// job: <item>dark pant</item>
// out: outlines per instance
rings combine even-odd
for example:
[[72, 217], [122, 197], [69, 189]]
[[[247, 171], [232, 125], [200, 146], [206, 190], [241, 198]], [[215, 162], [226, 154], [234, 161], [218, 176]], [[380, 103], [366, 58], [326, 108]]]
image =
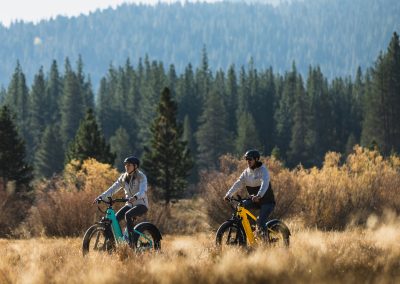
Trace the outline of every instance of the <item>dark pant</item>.
[[247, 209], [259, 209], [260, 213], [258, 219], [258, 225], [264, 232], [266, 228], [266, 223], [269, 216], [272, 212], [275, 206], [275, 203], [266, 203], [264, 204], [256, 203], [251, 200], [248, 200], [244, 201], [244, 207]]
[[147, 207], [141, 204], [138, 205], [132, 207], [127, 205], [126, 205], [121, 208], [116, 214], [117, 221], [119, 222], [123, 219], [125, 219], [127, 228], [128, 233], [129, 231], [129, 236], [130, 240], [132, 240], [131, 238], [133, 231], [134, 218], [140, 216], [144, 214], [148, 211]]

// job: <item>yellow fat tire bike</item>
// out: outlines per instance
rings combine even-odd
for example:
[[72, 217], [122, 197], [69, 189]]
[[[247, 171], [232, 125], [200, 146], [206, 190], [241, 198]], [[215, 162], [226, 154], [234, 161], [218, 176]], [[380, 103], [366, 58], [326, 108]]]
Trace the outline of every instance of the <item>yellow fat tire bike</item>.
[[277, 219], [270, 220], [266, 224], [266, 231], [262, 233], [255, 233], [256, 229], [256, 224], [257, 218], [248, 210], [244, 206], [244, 202], [251, 199], [242, 199], [239, 195], [238, 198], [231, 198], [229, 201], [234, 213], [230, 219], [221, 224], [216, 234], [216, 243], [218, 247], [237, 246], [252, 246], [256, 244], [264, 243], [274, 247], [288, 247], [290, 242], [289, 238], [291, 234], [288, 227], [281, 221]]

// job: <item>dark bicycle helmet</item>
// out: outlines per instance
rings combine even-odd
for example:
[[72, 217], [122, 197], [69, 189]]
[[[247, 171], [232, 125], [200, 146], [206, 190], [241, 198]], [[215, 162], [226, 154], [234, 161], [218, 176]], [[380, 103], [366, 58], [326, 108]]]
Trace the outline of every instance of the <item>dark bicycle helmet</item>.
[[260, 158], [260, 154], [259, 151], [255, 150], [249, 150], [245, 153], [244, 157], [246, 160], [249, 159], [254, 159], [256, 160]]
[[126, 158], [125, 157], [124, 164], [127, 163], [136, 164], [139, 168], [140, 164], [140, 160], [137, 157], [133, 156], [130, 156]]

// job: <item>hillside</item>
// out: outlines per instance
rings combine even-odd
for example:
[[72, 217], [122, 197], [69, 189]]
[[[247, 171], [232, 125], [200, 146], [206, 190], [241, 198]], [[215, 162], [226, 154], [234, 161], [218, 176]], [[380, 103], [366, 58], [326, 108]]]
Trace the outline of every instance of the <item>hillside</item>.
[[68, 18], [60, 16], [49, 21], [43, 21], [37, 24], [18, 22], [14, 23], [8, 28], [0, 26], [0, 84], [6, 87], [18, 59], [30, 83], [41, 65], [48, 71], [53, 58], [62, 63], [67, 56], [74, 62], [81, 53], [85, 65], [85, 69], [91, 76], [94, 86], [98, 86], [100, 78], [105, 74], [110, 64], [121, 65], [129, 56], [134, 63], [147, 55], [152, 59], [161, 60], [165, 65], [174, 64], [179, 72], [190, 62], [195, 66], [200, 64], [202, 47], [206, 47], [211, 69], [226, 68], [232, 64], [239, 66], [246, 65], [252, 57], [256, 67], [265, 68], [272, 66], [275, 71], [282, 72], [288, 70], [294, 60], [302, 74], [306, 73], [309, 65], [320, 65], [324, 74], [329, 77], [354, 75], [357, 67], [368, 67], [384, 48], [392, 33], [400, 28], [400, 2], [395, 0], [364, 0], [346, 1], [311, 0], [284, 2], [276, 6], [260, 3], [237, 3], [228, 2], [210, 3], [160, 4], [152, 6], [130, 4], [120, 6], [116, 9], [99, 10], [86, 16]]

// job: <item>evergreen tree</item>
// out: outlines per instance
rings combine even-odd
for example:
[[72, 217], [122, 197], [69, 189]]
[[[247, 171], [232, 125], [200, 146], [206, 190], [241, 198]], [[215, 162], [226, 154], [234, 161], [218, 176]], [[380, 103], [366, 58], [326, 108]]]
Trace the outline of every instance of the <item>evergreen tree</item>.
[[32, 134], [33, 140], [33, 149], [36, 149], [36, 146], [39, 144], [40, 138], [48, 121], [46, 116], [48, 105], [47, 107], [46, 95], [46, 91], [45, 80], [43, 70], [41, 67], [39, 71], [35, 76], [31, 91], [31, 106], [29, 110], [30, 112], [30, 130]]
[[64, 79], [62, 100], [61, 109], [61, 124], [60, 129], [64, 147], [66, 147], [73, 137], [74, 137], [79, 126], [80, 120], [84, 117], [85, 113], [85, 99], [81, 91], [78, 77], [75, 73], [71, 68], [68, 58], [67, 57], [65, 64], [65, 75]]
[[255, 126], [258, 131], [260, 140], [262, 147], [258, 149], [260, 149], [266, 156], [270, 154], [275, 144], [275, 123], [274, 119], [276, 91], [275, 80], [272, 67], [265, 72], [260, 75], [260, 90], [257, 92], [254, 104], [254, 112]]
[[238, 135], [236, 139], [236, 153], [243, 153], [249, 149], [261, 149], [261, 144], [259, 140], [259, 134], [255, 126], [255, 122], [251, 114], [247, 112], [244, 112], [240, 115], [238, 123], [238, 129], [237, 131]]
[[400, 152], [400, 116], [399, 112], [400, 106], [400, 51], [399, 36], [394, 33], [386, 53], [380, 55], [375, 64], [372, 75], [372, 89], [368, 94], [366, 98], [365, 112], [365, 118], [363, 124], [363, 144], [368, 145], [375, 141], [384, 154], [388, 155], [393, 151]]
[[34, 166], [35, 164], [35, 172], [37, 176], [42, 177], [48, 178], [55, 174], [59, 173], [63, 170], [64, 162], [65, 155], [64, 154], [61, 137], [60, 137], [58, 128], [51, 125], [46, 127], [42, 136], [36, 152], [35, 153]]
[[228, 70], [227, 74], [226, 91], [226, 101], [225, 103], [228, 116], [229, 127], [229, 131], [233, 133], [237, 130], [236, 108], [237, 109], [238, 107], [238, 87], [236, 74], [234, 65], [231, 65]]
[[[190, 127], [194, 134], [197, 129], [197, 122], [200, 115], [201, 115], [202, 101], [199, 94], [196, 90], [196, 85], [192, 68], [190, 63], [185, 69], [184, 73], [180, 79], [177, 84], [177, 100], [179, 112], [178, 115], [178, 119], [182, 122], [187, 115], [190, 123]], [[192, 153], [195, 153], [196, 148], [191, 148]]]
[[18, 61], [17, 65], [12, 76], [12, 78], [8, 88], [7, 95], [5, 99], [5, 104], [7, 104], [12, 112], [16, 114], [16, 119], [15, 121], [19, 132], [26, 145], [26, 149], [32, 149], [32, 134], [30, 133], [29, 122], [29, 111], [30, 107], [29, 92], [26, 82], [25, 76]]
[[310, 103], [310, 120], [309, 135], [312, 157], [313, 157], [312, 164], [315, 165], [321, 165], [325, 156], [326, 152], [330, 149], [333, 139], [334, 130], [332, 114], [333, 111], [331, 101], [328, 90], [328, 84], [319, 67], [315, 68], [310, 67], [307, 82], [307, 93]]
[[7, 93], [4, 87], [2, 86], [1, 85], [0, 92], [0, 105], [3, 105], [5, 98]]
[[124, 170], [124, 166], [122, 162], [132, 151], [129, 134], [127, 132], [123, 127], [121, 127], [116, 130], [115, 134], [111, 137], [109, 143], [110, 141], [111, 152], [116, 154], [116, 158], [114, 163], [114, 167], [118, 168], [119, 172]]
[[306, 96], [301, 76], [299, 76], [297, 80], [297, 84], [295, 96], [295, 102], [293, 108], [293, 124], [291, 136], [290, 147], [288, 158], [288, 165], [292, 167], [300, 163], [306, 166], [310, 166], [311, 164], [309, 161], [311, 155], [309, 151], [310, 147], [309, 142], [310, 144], [308, 133], [309, 125], [310, 121], [309, 112], [309, 106], [308, 97]]
[[282, 157], [286, 160], [288, 155], [289, 147], [291, 139], [293, 122], [293, 109], [297, 83], [297, 71], [294, 63], [293, 62], [292, 71], [286, 74], [284, 80], [282, 94], [279, 101], [277, 111], [276, 109], [275, 116], [276, 126], [278, 147], [280, 148]]
[[155, 61], [150, 64], [147, 58], [145, 60], [145, 66], [146, 80], [143, 86], [143, 90], [141, 93], [141, 105], [140, 105], [137, 123], [139, 128], [138, 133], [138, 139], [141, 146], [147, 145], [151, 138], [152, 134], [150, 130], [149, 126], [153, 120], [156, 115], [156, 109], [163, 86], [166, 86], [167, 80], [164, 69], [162, 64]]
[[93, 158], [100, 162], [109, 164], [113, 165], [115, 157], [115, 155], [111, 153], [110, 146], [106, 143], [104, 138], [100, 130], [96, 121], [95, 116], [92, 109], [88, 109], [84, 119], [81, 122], [79, 128], [73, 141], [70, 143], [69, 148], [66, 154], [66, 163], [74, 159], [78, 160], [81, 162], [89, 158]]
[[62, 90], [62, 80], [59, 74], [57, 62], [54, 60], [50, 68], [50, 72], [49, 77], [46, 84], [46, 101], [47, 106], [46, 111], [46, 121], [50, 124], [59, 124], [61, 120], [60, 108], [61, 104]]
[[198, 162], [200, 167], [209, 168], [211, 169], [216, 168], [219, 157], [223, 154], [230, 152], [233, 147], [233, 141], [232, 134], [228, 129], [227, 114], [224, 107], [222, 98], [217, 89], [213, 88], [210, 92], [210, 94], [207, 98], [203, 113], [200, 119], [200, 125], [196, 134], [195, 133], [198, 146]]
[[190, 155], [186, 141], [182, 141], [182, 126], [176, 121], [177, 111], [177, 104], [172, 100], [169, 88], [165, 88], [162, 93], [157, 111], [157, 116], [153, 122], [151, 128], [152, 137], [150, 141], [150, 148], [145, 153], [143, 159], [143, 167], [147, 174], [150, 183], [162, 190], [164, 198], [167, 204], [174, 198], [178, 198], [182, 196], [187, 184], [186, 179], [192, 166]]
[[16, 191], [30, 190], [29, 184], [33, 177], [31, 167], [26, 162], [26, 152], [23, 139], [18, 134], [11, 111], [7, 106], [3, 106], [0, 110], [0, 138], [1, 136], [0, 145], [0, 184], [6, 186], [8, 182], [15, 181], [16, 185]]

